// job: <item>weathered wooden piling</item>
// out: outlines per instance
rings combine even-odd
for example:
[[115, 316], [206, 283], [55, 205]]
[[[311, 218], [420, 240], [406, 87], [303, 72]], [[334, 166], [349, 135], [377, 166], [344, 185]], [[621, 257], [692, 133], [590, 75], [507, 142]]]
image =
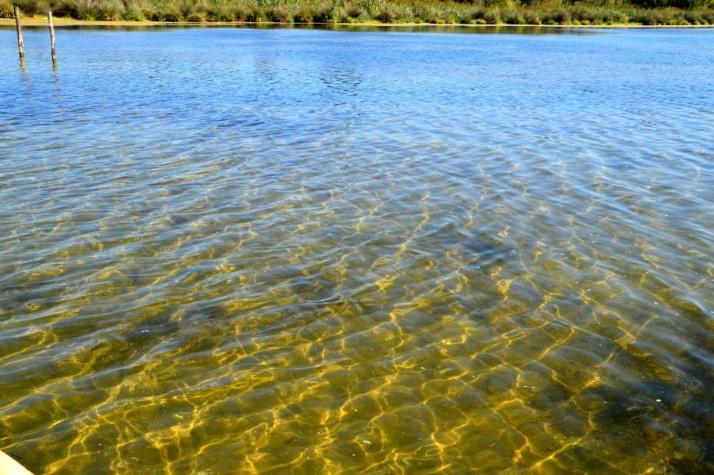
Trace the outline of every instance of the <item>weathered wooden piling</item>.
[[21, 61], [24, 61], [25, 54], [24, 49], [24, 44], [22, 32], [22, 28], [20, 20], [20, 12], [18, 6], [14, 4], [14, 13], [16, 24], [17, 37], [18, 47], [19, 56]]
[[48, 10], [47, 14], [48, 20], [48, 24], [50, 36], [51, 56], [53, 65], [56, 63], [57, 59], [55, 41], [55, 34], [54, 30], [53, 21], [52, 11]]

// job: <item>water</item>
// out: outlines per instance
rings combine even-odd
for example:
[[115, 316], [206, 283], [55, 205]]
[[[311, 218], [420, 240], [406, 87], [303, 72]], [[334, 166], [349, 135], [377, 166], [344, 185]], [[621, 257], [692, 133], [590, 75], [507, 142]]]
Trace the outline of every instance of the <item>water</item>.
[[714, 471], [714, 30], [631, 30], [537, 35], [254, 29], [58, 30], [59, 69], [51, 71], [46, 30], [26, 30], [27, 65], [18, 67], [13, 30], [0, 30], [0, 447], [38, 473], [522, 473], [704, 473]]

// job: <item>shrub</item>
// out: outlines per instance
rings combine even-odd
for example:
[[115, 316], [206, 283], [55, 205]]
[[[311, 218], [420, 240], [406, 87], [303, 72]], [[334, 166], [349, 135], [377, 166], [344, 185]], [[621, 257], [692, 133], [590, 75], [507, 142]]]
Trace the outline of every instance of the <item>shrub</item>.
[[207, 8], [206, 13], [206, 17], [209, 21], [224, 22], [228, 22], [234, 20], [234, 14], [227, 6], [223, 5], [212, 5]]
[[156, 18], [158, 21], [175, 22], [181, 21], [183, 18], [181, 12], [175, 7], [168, 7], [164, 10], [156, 13]]
[[540, 17], [536, 12], [528, 11], [525, 14], [525, 23], [531, 25], [541, 25], [541, 21]]
[[365, 11], [360, 5], [352, 5], [347, 8], [347, 16], [350, 18], [358, 19], [359, 18], [363, 18], [366, 12]]
[[250, 22], [258, 23], [265, 22], [266, 19], [261, 10], [256, 7], [252, 7], [246, 14], [245, 21]]
[[127, 21], [141, 21], [146, 20], [142, 11], [137, 9], [127, 9], [122, 16], [123, 19]]
[[207, 18], [206, 14], [202, 12], [192, 12], [187, 16], [185, 17], [187, 21], [196, 23], [205, 22]]
[[10, 10], [11, 16], [15, 16], [12, 8], [12, 4], [16, 4], [21, 10], [22, 14], [30, 16], [35, 15], [42, 12], [40, 6], [36, 0], [15, 0], [11, 1]]
[[484, 14], [483, 18], [487, 25], [488, 24], [498, 24], [502, 22], [499, 16], [496, 11], [492, 10], [487, 10]]
[[381, 8], [377, 14], [376, 19], [384, 23], [393, 23], [397, 20], [397, 15], [396, 11], [393, 7], [388, 5]]
[[277, 6], [268, 9], [265, 16], [268, 21], [278, 23], [293, 23], [293, 17], [284, 6]]
[[76, 8], [77, 15], [80, 19], [95, 20], [117, 20], [122, 17], [125, 12], [124, 4], [119, 0], [102, 0], [98, 1], [86, 0], [80, 0], [75, 6], [70, 8]]
[[510, 10], [505, 10], [502, 14], [503, 19], [505, 23], [515, 25], [522, 24], [526, 23], [525, 17], [518, 12]]
[[313, 22], [313, 15], [308, 9], [304, 8], [295, 13], [294, 20], [296, 23], [309, 24]]
[[313, 17], [314, 21], [318, 23], [328, 23], [332, 21], [333, 15], [333, 7], [322, 7], [317, 10]]
[[0, 0], [0, 18], [12, 18], [14, 15], [13, 9], [10, 0]]

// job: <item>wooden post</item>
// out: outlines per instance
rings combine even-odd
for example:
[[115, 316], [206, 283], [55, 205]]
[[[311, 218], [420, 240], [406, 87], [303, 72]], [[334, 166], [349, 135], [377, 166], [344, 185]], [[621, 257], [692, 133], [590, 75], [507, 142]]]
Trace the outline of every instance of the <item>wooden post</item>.
[[57, 59], [55, 43], [55, 34], [54, 30], [53, 21], [52, 11], [48, 10], [47, 14], [50, 37], [51, 55], [53, 65], [56, 63]]
[[20, 20], [20, 12], [18, 6], [14, 4], [14, 14], [16, 22], [17, 37], [19, 56], [21, 61], [23, 61], [25, 56], [24, 49], [24, 44], [21, 25]]

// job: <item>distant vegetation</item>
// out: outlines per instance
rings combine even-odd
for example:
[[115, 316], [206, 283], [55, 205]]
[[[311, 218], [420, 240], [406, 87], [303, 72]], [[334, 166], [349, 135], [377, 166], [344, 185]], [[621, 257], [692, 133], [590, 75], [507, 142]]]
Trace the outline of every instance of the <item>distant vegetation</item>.
[[465, 0], [461, 1], [417, 0], [0, 0], [0, 17], [11, 17], [13, 2], [27, 15], [43, 13], [50, 5], [55, 15], [88, 20], [151, 20], [158, 21], [221, 22], [237, 21], [241, 22], [301, 24], [322, 23], [370, 23], [495, 24], [571, 25], [639, 24], [648, 25], [714, 25], [714, 0]]

